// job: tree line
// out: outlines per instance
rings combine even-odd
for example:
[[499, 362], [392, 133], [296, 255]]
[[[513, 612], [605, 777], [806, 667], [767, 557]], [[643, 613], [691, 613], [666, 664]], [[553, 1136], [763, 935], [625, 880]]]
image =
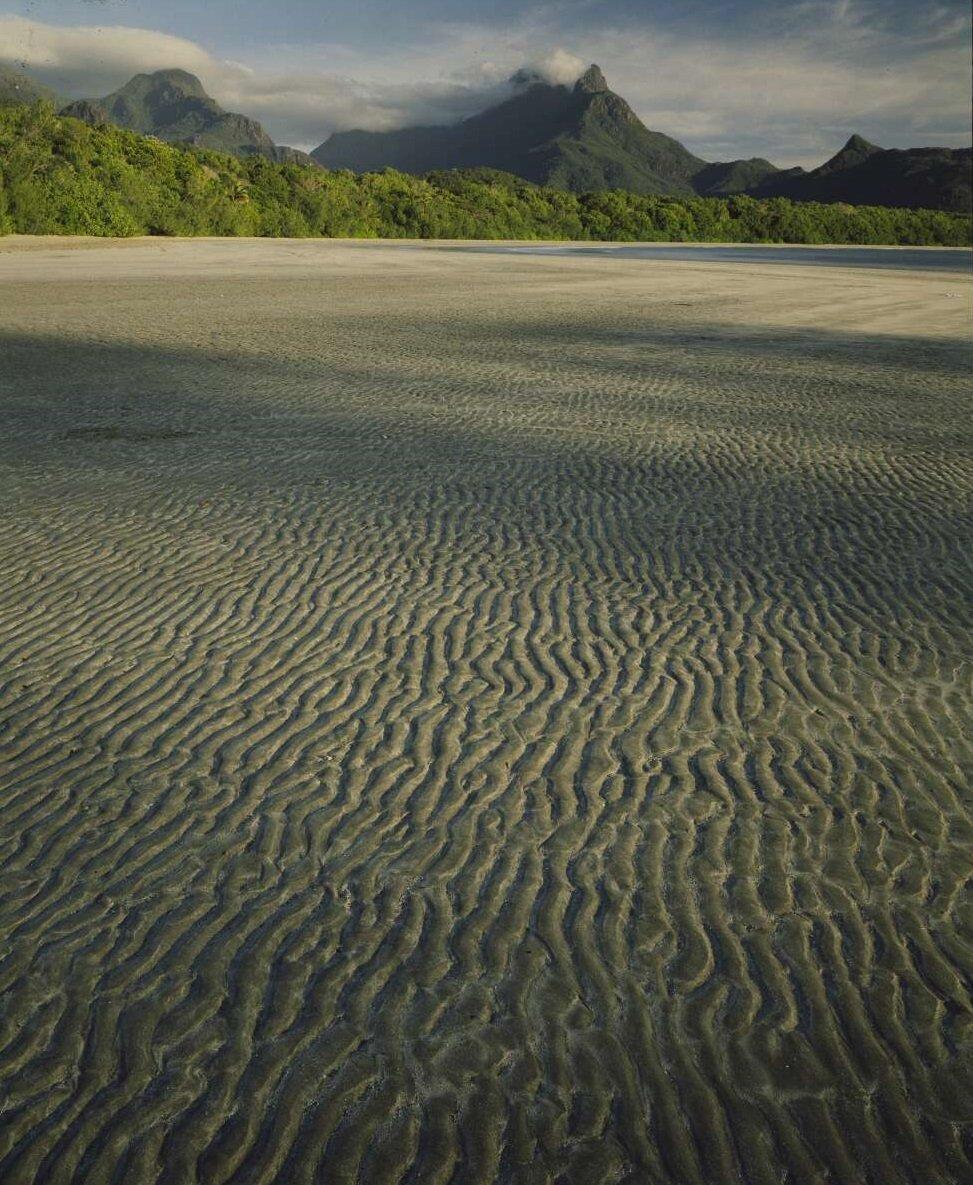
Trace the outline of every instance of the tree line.
[[782, 198], [669, 198], [614, 191], [577, 194], [534, 185], [513, 176], [484, 169], [433, 173], [421, 178], [389, 170], [363, 175], [274, 162], [259, 156], [242, 159], [201, 149], [177, 146], [111, 126], [93, 126], [58, 114], [48, 103], [0, 109], [0, 233], [33, 234], [396, 238], [932, 245], [964, 246], [973, 243], [970, 216], [940, 211], [795, 202]]

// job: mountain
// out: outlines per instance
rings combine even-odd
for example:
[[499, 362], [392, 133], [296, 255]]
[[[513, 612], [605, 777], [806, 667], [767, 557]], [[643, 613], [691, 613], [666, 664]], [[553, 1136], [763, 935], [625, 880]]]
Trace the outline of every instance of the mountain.
[[781, 170], [763, 158], [710, 163], [698, 158], [675, 139], [645, 127], [623, 98], [611, 91], [602, 71], [593, 64], [573, 87], [551, 84], [525, 70], [510, 79], [518, 91], [513, 97], [455, 125], [415, 127], [384, 133], [353, 131], [334, 134], [311, 154], [326, 168], [345, 168], [360, 173], [389, 167], [416, 174], [453, 169], [487, 168], [511, 173], [533, 182], [575, 192], [609, 189], [677, 196], [784, 196], [794, 200], [970, 211], [973, 150], [937, 148], [886, 150], [854, 135], [832, 159], [810, 173], [801, 168]]
[[[311, 153], [326, 168], [347, 168], [358, 173], [388, 167], [415, 174], [450, 168], [489, 168], [515, 174], [531, 182], [577, 192], [610, 189], [688, 196], [696, 192], [692, 179], [708, 166], [675, 139], [645, 127], [625, 100], [610, 90], [602, 71], [593, 64], [572, 87], [550, 84], [522, 70], [511, 80], [518, 89], [513, 97], [455, 125], [416, 127], [385, 133], [355, 131], [336, 133]], [[762, 176], [774, 167], [763, 161]], [[720, 167], [729, 170], [742, 162]]]
[[53, 91], [32, 79], [25, 71], [0, 63], [0, 107], [33, 103], [39, 101], [48, 101], [56, 104], [57, 100]]
[[135, 76], [119, 89], [99, 100], [73, 102], [64, 109], [64, 113], [90, 121], [96, 119], [169, 141], [193, 144], [237, 155], [257, 154], [272, 156], [275, 146], [260, 124], [242, 115], [227, 112], [207, 94], [198, 78], [183, 70], [171, 69]]
[[276, 145], [257, 121], [243, 115], [226, 111], [208, 94], [197, 77], [183, 70], [169, 69], [135, 76], [121, 88], [101, 99], [76, 101], [63, 109], [63, 113], [93, 123], [110, 123], [167, 141], [194, 145], [239, 156], [260, 155], [282, 162], [313, 163], [308, 155], [298, 150]]
[[764, 158], [752, 158], [743, 160], [707, 164], [693, 176], [692, 183], [695, 190], [700, 196], [725, 196], [747, 192], [774, 176], [783, 172]]
[[853, 134], [840, 151], [813, 172], [818, 176], [827, 176], [860, 165], [883, 150], [857, 134]]
[[751, 191], [758, 197], [783, 196], [799, 201], [842, 202], [853, 205], [875, 205], [940, 209], [969, 214], [973, 202], [973, 150], [936, 147], [905, 149], [883, 149], [854, 134], [836, 155], [813, 171], [794, 170], [769, 176]]
[[[280, 162], [372, 173], [387, 167], [418, 175], [454, 169], [500, 171], [538, 184], [578, 193], [609, 189], [682, 197], [747, 195], [760, 198], [781, 196], [797, 201], [937, 209], [969, 213], [973, 202], [973, 149], [925, 148], [883, 149], [854, 134], [835, 156], [814, 170], [779, 169], [763, 158], [707, 163], [671, 137], [645, 127], [625, 100], [611, 90], [602, 71], [594, 64], [571, 86], [553, 84], [524, 69], [510, 79], [516, 92], [505, 101], [455, 125], [415, 127], [382, 133], [355, 131], [334, 134], [310, 154], [275, 143], [256, 120], [222, 109], [194, 75], [175, 68], [137, 76], [103, 99], [72, 101], [62, 112], [94, 125], [113, 124], [175, 143], [195, 145], [244, 157], [256, 154]], [[0, 107], [53, 99], [55, 95], [20, 69], [0, 64]]]

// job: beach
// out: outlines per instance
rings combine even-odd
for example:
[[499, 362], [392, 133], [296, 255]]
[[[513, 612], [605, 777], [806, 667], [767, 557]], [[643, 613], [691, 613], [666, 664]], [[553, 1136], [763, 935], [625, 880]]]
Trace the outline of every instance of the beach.
[[375, 1185], [771, 1185], [777, 1181], [947, 1185], [973, 1176], [971, 593], [972, 389], [969, 273], [778, 262], [487, 251], [456, 243], [236, 240], [0, 240], [0, 1182], [24, 1183]]

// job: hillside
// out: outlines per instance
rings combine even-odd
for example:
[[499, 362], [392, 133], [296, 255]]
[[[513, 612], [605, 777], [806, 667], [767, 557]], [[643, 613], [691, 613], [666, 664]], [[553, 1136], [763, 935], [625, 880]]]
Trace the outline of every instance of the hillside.
[[[119, 89], [99, 99], [78, 99], [63, 108], [64, 113], [94, 126], [111, 124], [167, 141], [245, 157], [257, 155], [277, 162], [369, 173], [388, 168], [417, 176], [454, 169], [502, 171], [539, 185], [578, 194], [620, 189], [633, 193], [678, 197], [727, 197], [741, 193], [758, 198], [785, 197], [793, 201], [944, 210], [968, 214], [973, 206], [973, 149], [925, 148], [883, 149], [854, 134], [836, 154], [816, 169], [779, 169], [763, 157], [708, 163], [672, 137], [646, 127], [623, 98], [611, 90], [599, 66], [592, 65], [572, 87], [550, 83], [527, 71], [518, 71], [511, 80], [516, 92], [505, 101], [454, 125], [405, 128], [389, 132], [337, 132], [311, 153], [276, 144], [257, 120], [224, 109], [207, 93], [198, 77], [177, 68], [136, 75]], [[57, 100], [22, 69], [0, 65], [0, 106]]]
[[970, 241], [970, 219], [938, 212], [795, 203], [785, 199], [671, 197], [600, 191], [582, 195], [537, 186], [509, 174], [481, 170], [435, 173], [424, 179], [392, 171], [362, 175], [272, 161], [257, 153], [241, 158], [196, 147], [184, 147], [105, 124], [94, 124], [57, 114], [50, 104], [0, 108], [0, 233], [113, 235], [228, 235], [559, 240], [867, 243], [964, 245]]
[[441, 169], [482, 167], [507, 171], [532, 182], [578, 193], [618, 188], [640, 193], [692, 196], [696, 191], [692, 178], [709, 166], [673, 138], [645, 127], [625, 100], [611, 91], [600, 68], [593, 64], [573, 87], [547, 83], [529, 75], [514, 76], [520, 90], [511, 98], [453, 126], [419, 127], [384, 133], [354, 131], [334, 134], [311, 154], [323, 166], [365, 172], [387, 167], [418, 174]]
[[750, 159], [707, 164], [693, 176], [692, 183], [696, 192], [703, 196], [720, 196], [749, 192], [769, 178], [782, 174], [780, 170], [762, 157]]
[[33, 103], [39, 101], [44, 101], [56, 104], [58, 100], [54, 92], [36, 81], [23, 70], [0, 63], [0, 107]]
[[189, 144], [239, 156], [260, 155], [276, 160], [299, 160], [310, 164], [310, 158], [297, 150], [275, 145], [260, 123], [244, 115], [226, 111], [208, 94], [197, 77], [183, 70], [171, 69], [135, 76], [119, 89], [100, 99], [75, 101], [64, 108], [64, 113], [91, 123], [109, 123], [171, 142]]
[[851, 137], [839, 152], [817, 169], [807, 173], [778, 174], [764, 179], [753, 191], [758, 196], [783, 196], [802, 201], [845, 202], [855, 205], [880, 204], [899, 207], [937, 208], [968, 214], [973, 204], [973, 150], [935, 147], [902, 150], [881, 148], [856, 135]]
[[810, 173], [801, 168], [781, 170], [763, 158], [706, 163], [670, 136], [646, 128], [623, 98], [611, 91], [601, 70], [593, 64], [573, 87], [550, 84], [522, 72], [513, 79], [521, 88], [512, 98], [456, 125], [408, 128], [382, 133], [355, 131], [334, 134], [311, 154], [323, 166], [365, 172], [388, 167], [415, 174], [444, 169], [484, 167], [508, 171], [533, 182], [578, 193], [621, 188], [637, 193], [717, 197], [743, 193], [759, 197], [784, 196], [793, 200], [970, 211], [971, 150], [938, 148], [884, 150], [855, 135], [832, 159]]

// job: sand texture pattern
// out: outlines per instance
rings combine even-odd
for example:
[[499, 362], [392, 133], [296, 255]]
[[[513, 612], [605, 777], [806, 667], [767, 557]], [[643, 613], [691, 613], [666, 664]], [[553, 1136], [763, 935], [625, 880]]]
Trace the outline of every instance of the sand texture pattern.
[[474, 254], [447, 245], [156, 241], [115, 244], [0, 243], [0, 1174], [3, 1185], [487, 1185], [944, 1184], [973, 1175], [971, 827], [971, 478], [970, 280], [921, 272]]

